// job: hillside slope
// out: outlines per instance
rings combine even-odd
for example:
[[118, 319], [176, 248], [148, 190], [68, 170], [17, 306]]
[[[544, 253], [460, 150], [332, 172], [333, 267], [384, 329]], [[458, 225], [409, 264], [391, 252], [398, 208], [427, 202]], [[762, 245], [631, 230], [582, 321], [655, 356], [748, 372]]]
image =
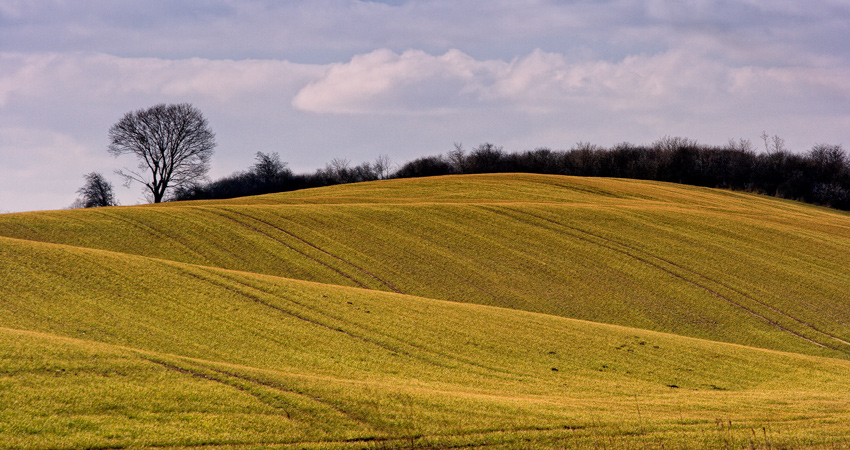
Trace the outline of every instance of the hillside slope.
[[520, 311], [314, 283], [71, 246], [0, 238], [0, 383], [0, 448], [245, 447], [353, 448], [470, 447], [505, 448], [564, 448], [656, 446], [691, 448], [834, 445], [850, 432], [850, 393], [846, 390], [850, 361], [763, 350], [642, 330]]
[[224, 201], [0, 215], [0, 236], [100, 249], [200, 265], [447, 300], [497, 306], [760, 347], [818, 355], [847, 357], [850, 350], [850, 305], [845, 294], [850, 291], [850, 214], [754, 195], [653, 182], [535, 175], [500, 174], [383, 181]]

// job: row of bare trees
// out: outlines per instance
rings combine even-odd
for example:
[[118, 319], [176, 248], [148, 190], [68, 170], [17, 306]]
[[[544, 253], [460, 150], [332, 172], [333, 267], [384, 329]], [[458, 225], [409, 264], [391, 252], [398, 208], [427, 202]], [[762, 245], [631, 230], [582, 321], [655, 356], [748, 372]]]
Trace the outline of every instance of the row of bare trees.
[[757, 152], [753, 144], [746, 140], [730, 141], [724, 146], [706, 146], [682, 137], [665, 137], [650, 145], [635, 145], [624, 142], [609, 149], [583, 142], [566, 151], [556, 151], [544, 148], [515, 153], [507, 153], [500, 147], [489, 144], [482, 144], [468, 152], [459, 145], [445, 155], [423, 157], [409, 162], [399, 168], [393, 175], [400, 178], [470, 173], [521, 172], [582, 176], [627, 178], [662, 181], [701, 186], [748, 191], [842, 209], [850, 210], [850, 158], [840, 145], [817, 144], [806, 154], [793, 153], [787, 150], [782, 139], [776, 136], [771, 138], [765, 137], [765, 152]]
[[[765, 138], [766, 149], [759, 152], [751, 142], [746, 140], [730, 141], [724, 146], [706, 146], [689, 139], [678, 137], [665, 137], [648, 146], [623, 143], [608, 149], [588, 143], [579, 143], [570, 150], [558, 151], [545, 148], [510, 153], [493, 144], [484, 143], [468, 151], [458, 144], [446, 154], [416, 158], [391, 171], [389, 157], [383, 156], [374, 162], [353, 166], [347, 160], [335, 159], [313, 174], [297, 175], [283, 169], [273, 183], [263, 183], [256, 164], [251, 170], [209, 183], [198, 184], [178, 191], [174, 198], [182, 200], [224, 198], [389, 178], [404, 178], [460, 174], [501, 173], [516, 172], [641, 179], [754, 192], [842, 209], [850, 210], [850, 159], [840, 145], [817, 145], [804, 155], [787, 151], [780, 137]], [[270, 156], [257, 153], [258, 164]]]
[[[138, 170], [125, 169], [117, 172], [127, 183], [138, 182], [145, 185], [150, 201], [228, 198], [390, 178], [404, 178], [456, 174], [521, 172], [583, 176], [643, 179], [748, 191], [850, 210], [850, 159], [840, 145], [818, 144], [805, 154], [789, 152], [782, 138], [763, 133], [764, 152], [756, 152], [755, 146], [748, 140], [729, 141], [726, 146], [707, 146], [683, 137], [665, 137], [649, 145], [618, 144], [610, 149], [582, 142], [569, 150], [557, 151], [546, 148], [510, 153], [495, 145], [486, 142], [467, 152], [460, 143], [444, 155], [428, 156], [415, 159], [393, 171], [389, 156], [381, 155], [374, 162], [352, 165], [348, 159], [335, 159], [313, 174], [294, 175], [277, 153], [256, 153], [256, 163], [248, 170], [211, 182], [204, 181], [215, 144], [215, 137], [202, 114], [190, 104], [160, 105], [128, 113], [109, 130], [109, 153], [115, 156], [129, 154], [138, 157]], [[97, 172], [86, 175], [86, 185], [78, 191], [81, 196], [76, 205], [82, 207], [117, 205], [111, 185]]]
[[213, 181], [196, 183], [176, 189], [172, 200], [220, 199], [289, 191], [308, 188], [386, 179], [393, 175], [390, 157], [381, 154], [373, 163], [365, 162], [355, 166], [347, 159], [336, 158], [311, 174], [294, 174], [280, 158], [277, 153], [269, 154], [258, 152], [253, 166], [247, 170]]

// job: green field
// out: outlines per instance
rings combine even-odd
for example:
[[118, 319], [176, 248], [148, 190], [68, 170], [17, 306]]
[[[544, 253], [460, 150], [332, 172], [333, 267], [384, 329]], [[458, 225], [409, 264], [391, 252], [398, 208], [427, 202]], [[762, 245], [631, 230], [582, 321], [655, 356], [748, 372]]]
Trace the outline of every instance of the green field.
[[643, 181], [505, 174], [382, 181], [231, 200], [0, 215], [0, 447], [38, 449], [156, 447], [327, 448], [850, 448], [850, 214], [749, 194]]

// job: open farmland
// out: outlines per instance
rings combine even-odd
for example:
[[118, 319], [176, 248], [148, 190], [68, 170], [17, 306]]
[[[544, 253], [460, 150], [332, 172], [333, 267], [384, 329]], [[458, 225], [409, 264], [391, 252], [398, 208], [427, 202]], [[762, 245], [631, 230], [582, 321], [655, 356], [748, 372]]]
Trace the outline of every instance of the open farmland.
[[0, 446], [11, 448], [90, 448], [228, 446], [343, 448], [477, 447], [514, 448], [807, 448], [846, 448], [850, 443], [850, 301], [850, 214], [753, 195], [650, 182], [532, 175], [486, 175], [385, 181], [223, 201], [0, 215], [0, 433]]

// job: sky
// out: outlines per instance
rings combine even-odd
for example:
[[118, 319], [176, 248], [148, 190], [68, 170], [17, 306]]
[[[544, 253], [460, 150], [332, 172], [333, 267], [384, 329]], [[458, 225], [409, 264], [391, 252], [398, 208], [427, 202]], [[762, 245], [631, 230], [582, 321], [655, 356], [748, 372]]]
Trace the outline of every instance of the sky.
[[396, 166], [421, 156], [443, 154], [460, 144], [469, 149], [487, 141], [512, 152], [544, 147], [564, 151], [583, 141], [608, 147], [623, 142], [646, 145], [664, 136], [686, 137], [708, 145], [723, 145], [730, 139], [747, 139], [762, 149], [761, 133], [783, 137], [789, 150], [804, 153], [817, 143], [850, 145], [850, 4], [845, 0], [389, 0], [385, 1], [341, 0], [280, 1], [264, 0], [0, 0], [0, 212], [60, 209], [73, 204], [88, 172], [99, 172], [112, 182], [122, 205], [145, 203], [141, 185], [125, 186], [115, 170], [137, 167], [133, 157], [108, 155], [108, 129], [126, 113], [162, 103], [190, 103], [203, 112], [218, 142], [208, 177], [217, 179], [252, 166], [256, 152], [277, 152], [295, 173], [310, 173], [336, 158], [359, 164], [387, 154]]

